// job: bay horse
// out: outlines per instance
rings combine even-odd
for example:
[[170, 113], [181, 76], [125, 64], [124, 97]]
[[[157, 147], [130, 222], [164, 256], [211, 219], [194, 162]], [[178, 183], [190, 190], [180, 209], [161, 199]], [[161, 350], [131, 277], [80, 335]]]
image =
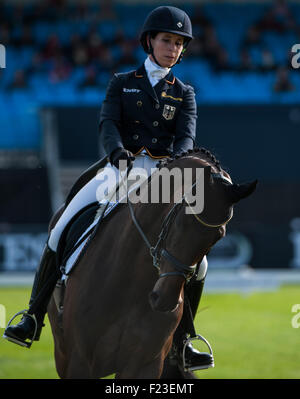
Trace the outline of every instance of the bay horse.
[[[232, 183], [229, 174], [222, 169], [220, 164], [207, 149], [195, 149], [160, 164], [167, 168], [192, 169], [194, 179], [196, 168], [204, 168], [209, 171], [205, 179], [204, 191], [205, 195], [204, 209], [201, 214], [185, 213], [189, 203], [183, 199], [180, 203], [174, 203], [173, 199], [168, 203], [150, 203], [120, 204], [112, 214], [103, 219], [98, 230], [83, 256], [68, 278], [63, 299], [63, 314], [61, 322], [53, 295], [48, 307], [48, 313], [54, 339], [56, 368], [60, 378], [100, 378], [113, 374], [120, 379], [163, 378], [165, 374], [167, 356], [172, 345], [173, 335], [183, 315], [184, 289], [186, 282], [194, 272], [195, 265], [201, 261], [215, 243], [225, 236], [227, 222], [231, 219], [234, 204], [252, 193], [255, 189], [256, 181], [239, 185]], [[52, 221], [52, 227], [57, 219], [58, 213]]]

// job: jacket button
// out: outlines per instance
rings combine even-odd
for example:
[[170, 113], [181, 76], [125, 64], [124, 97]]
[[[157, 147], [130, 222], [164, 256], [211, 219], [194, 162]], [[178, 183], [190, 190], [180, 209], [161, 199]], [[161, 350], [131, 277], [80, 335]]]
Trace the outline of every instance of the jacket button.
[[157, 138], [152, 138], [152, 142], [153, 144], [157, 143], [158, 139], [157, 141]]
[[142, 101], [138, 100], [140, 101], [137, 101], [137, 106], [140, 107], [142, 106]]
[[158, 125], [158, 121], [154, 121], [153, 124], [154, 127], [157, 127]]
[[135, 134], [134, 136], [133, 134], [133, 138], [134, 140], [138, 140], [139, 136], [140, 135]]
[[160, 106], [157, 102], [155, 105], [156, 110], [157, 109], [161, 108], [160, 107]]

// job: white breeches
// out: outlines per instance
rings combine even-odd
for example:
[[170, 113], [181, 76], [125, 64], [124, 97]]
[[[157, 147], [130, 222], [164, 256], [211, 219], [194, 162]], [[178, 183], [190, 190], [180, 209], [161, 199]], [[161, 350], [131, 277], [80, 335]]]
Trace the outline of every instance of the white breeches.
[[202, 280], [206, 277], [208, 265], [207, 257], [205, 256], [204, 255], [203, 259], [200, 264], [197, 277], [197, 281], [201, 281]]
[[[114, 193], [120, 177], [119, 170], [114, 166], [112, 166], [108, 163], [105, 168], [101, 169], [94, 178], [89, 181], [74, 197], [62, 214], [55, 226], [50, 233], [48, 241], [48, 246], [54, 251], [56, 251], [60, 237], [64, 229], [73, 216], [77, 214], [82, 209], [93, 202], [106, 203], [108, 200], [103, 198], [111, 198], [111, 195]], [[134, 168], [142, 168], [146, 171], [148, 176], [152, 174], [156, 168], [158, 160], [152, 158], [145, 153], [141, 153], [135, 157]], [[105, 194], [103, 188], [105, 184], [106, 190]]]

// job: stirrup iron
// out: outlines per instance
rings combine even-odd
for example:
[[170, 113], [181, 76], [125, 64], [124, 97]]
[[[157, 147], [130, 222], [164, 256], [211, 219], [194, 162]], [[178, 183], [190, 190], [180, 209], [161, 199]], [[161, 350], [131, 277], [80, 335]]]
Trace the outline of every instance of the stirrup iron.
[[[183, 356], [183, 367], [184, 371], [193, 371], [201, 369], [201, 368], [194, 369], [193, 367], [189, 367], [186, 363], [185, 353], [187, 345], [192, 341], [196, 340], [200, 340], [204, 342], [207, 346], [212, 357], [213, 359], [213, 352], [211, 346], [207, 340], [203, 337], [200, 335], [198, 334], [193, 337], [191, 337], [187, 338], [184, 342], [183, 351], [182, 358]], [[214, 367], [214, 363], [213, 362], [211, 366], [208, 367]]]
[[9, 341], [19, 345], [25, 347], [29, 349], [35, 339], [38, 327], [37, 320], [34, 314], [30, 314], [28, 313], [28, 309], [23, 309], [25, 310], [20, 311], [13, 316], [9, 321], [7, 326], [6, 329], [10, 326], [13, 320], [20, 315], [26, 314], [26, 315], [31, 317], [34, 321], [35, 325], [35, 328], [33, 336], [29, 341], [27, 340], [23, 340], [10, 337], [5, 334], [5, 332], [4, 330], [3, 338], [8, 340]]

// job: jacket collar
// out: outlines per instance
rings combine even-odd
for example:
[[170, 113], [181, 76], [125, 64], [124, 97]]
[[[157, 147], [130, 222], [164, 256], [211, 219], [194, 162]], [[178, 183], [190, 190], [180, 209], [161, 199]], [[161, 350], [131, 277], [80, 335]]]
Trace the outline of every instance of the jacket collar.
[[153, 87], [153, 82], [156, 81], [155, 84], [156, 85], [158, 81], [164, 78], [169, 74], [170, 68], [164, 68], [156, 64], [155, 62], [151, 61], [150, 56], [148, 56], [145, 61], [144, 64], [147, 75]]
[[175, 82], [175, 78], [171, 70], [169, 72], [165, 78], [164, 78], [153, 87], [152, 86], [148, 78], [147, 73], [143, 63], [143, 65], [138, 68], [135, 72], [135, 77], [138, 81], [139, 86], [144, 90], [157, 102], [159, 102], [157, 95], [157, 91], [161, 89], [164, 90], [168, 90], [170, 86], [172, 86]]

